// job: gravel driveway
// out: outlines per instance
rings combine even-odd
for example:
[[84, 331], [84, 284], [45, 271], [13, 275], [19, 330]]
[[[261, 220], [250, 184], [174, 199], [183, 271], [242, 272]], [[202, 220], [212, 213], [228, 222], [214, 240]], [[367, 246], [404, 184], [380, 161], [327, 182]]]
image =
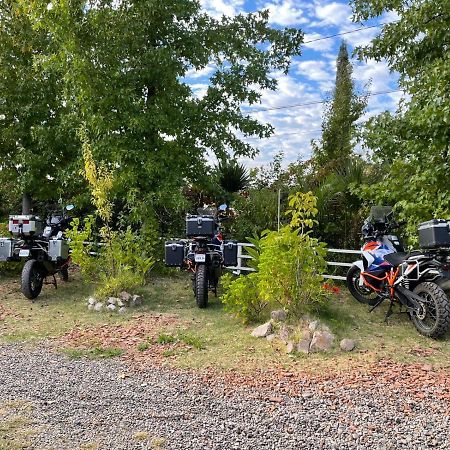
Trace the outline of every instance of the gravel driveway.
[[423, 449], [431, 448], [450, 449], [448, 403], [430, 398], [420, 400], [382, 388], [347, 388], [339, 385], [315, 386], [298, 397], [271, 398], [253, 391], [237, 390], [231, 395], [223, 396], [195, 376], [181, 374], [161, 368], [153, 368], [140, 373], [131, 373], [125, 364], [119, 360], [71, 360], [44, 347], [27, 349], [19, 345], [0, 346], [0, 405], [13, 401], [29, 402], [29, 427], [37, 431], [30, 437], [33, 449], [228, 449]]

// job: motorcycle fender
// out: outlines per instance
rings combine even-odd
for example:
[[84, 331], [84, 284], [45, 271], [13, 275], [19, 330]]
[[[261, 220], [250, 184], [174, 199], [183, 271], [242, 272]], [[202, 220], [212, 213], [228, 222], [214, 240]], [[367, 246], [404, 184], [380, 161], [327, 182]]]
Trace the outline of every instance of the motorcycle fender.
[[[363, 261], [359, 260], [353, 263], [353, 266], [355, 266], [359, 268], [361, 273], [365, 270], [364, 269]], [[359, 285], [362, 286], [364, 285], [364, 281], [362, 277], [363, 276], [360, 276], [359, 281]]]

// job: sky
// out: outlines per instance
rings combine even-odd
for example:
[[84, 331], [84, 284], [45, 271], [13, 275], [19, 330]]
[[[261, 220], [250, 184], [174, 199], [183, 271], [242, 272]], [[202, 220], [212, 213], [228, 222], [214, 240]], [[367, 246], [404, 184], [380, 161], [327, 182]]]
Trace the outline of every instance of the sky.
[[[254, 160], [246, 159], [240, 160], [250, 167], [269, 164], [276, 153], [283, 152], [285, 164], [299, 160], [306, 160], [311, 154], [311, 139], [320, 138], [323, 108], [324, 104], [316, 103], [301, 107], [277, 109], [255, 112], [267, 108], [276, 108], [299, 104], [320, 102], [328, 98], [334, 86], [336, 59], [339, 47], [343, 38], [347, 42], [350, 55], [356, 46], [368, 44], [380, 31], [379, 26], [328, 39], [316, 40], [325, 37], [358, 29], [361, 25], [352, 22], [352, 11], [347, 1], [327, 0], [200, 0], [203, 9], [211, 15], [217, 17], [228, 16], [265, 9], [270, 10], [270, 26], [277, 28], [291, 27], [300, 28], [305, 34], [305, 43], [302, 47], [302, 55], [294, 58], [288, 75], [274, 74], [278, 81], [278, 91], [264, 91], [260, 105], [254, 105], [252, 115], [262, 122], [270, 122], [275, 128], [275, 135], [269, 139], [250, 138], [245, 140], [259, 149], [259, 154]], [[398, 89], [397, 74], [391, 73], [385, 61], [377, 62], [373, 61], [359, 62], [353, 58], [354, 78], [358, 89], [366, 89], [372, 93], [386, 92]], [[402, 95], [401, 91], [387, 94], [370, 96], [364, 120], [385, 110], [394, 111]], [[208, 78], [213, 72], [213, 67], [206, 67], [203, 71], [190, 73], [186, 80], [191, 86], [195, 95], [200, 96], [204, 93], [208, 84]], [[387, 14], [376, 20], [365, 23], [366, 27], [394, 21], [397, 17]]]

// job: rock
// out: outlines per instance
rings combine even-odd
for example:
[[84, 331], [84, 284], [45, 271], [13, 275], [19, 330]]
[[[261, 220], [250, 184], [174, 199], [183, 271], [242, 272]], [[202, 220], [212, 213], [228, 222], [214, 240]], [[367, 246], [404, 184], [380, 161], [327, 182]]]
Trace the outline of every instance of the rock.
[[280, 339], [286, 343], [289, 341], [291, 336], [293, 332], [293, 328], [289, 326], [285, 325], [282, 325], [280, 329], [278, 334]]
[[93, 304], [88, 304], [88, 310], [94, 310], [95, 305]]
[[117, 304], [118, 307], [124, 307], [125, 305], [125, 303], [120, 299], [118, 299]]
[[273, 327], [271, 322], [268, 322], [264, 324], [259, 326], [252, 331], [251, 335], [255, 337], [265, 337], [272, 333]]
[[119, 294], [119, 298], [124, 301], [127, 302], [131, 301], [132, 295], [125, 291], [123, 291]]
[[350, 339], [342, 339], [340, 343], [340, 347], [342, 351], [346, 351], [347, 352], [352, 351], [355, 347], [355, 341], [354, 341]]
[[313, 320], [315, 321], [310, 322], [308, 327], [309, 331], [313, 333], [318, 329], [319, 329], [320, 322], [317, 320]]
[[109, 297], [108, 299], [108, 303], [112, 305], [114, 305], [118, 304], [119, 299], [115, 297]]
[[93, 297], [89, 297], [88, 300], [88, 305], [95, 305], [97, 302], [97, 300]]
[[125, 314], [127, 312], [127, 308], [125, 307], [120, 307], [118, 311], [119, 314]]
[[309, 338], [304, 338], [300, 340], [300, 341], [297, 345], [296, 350], [297, 352], [302, 353], [309, 354], [310, 352], [311, 339]]
[[294, 351], [294, 343], [291, 341], [289, 341], [286, 346], [286, 353], [289, 354], [293, 353]]
[[117, 307], [113, 304], [108, 304], [107, 307], [107, 309], [111, 310], [109, 311], [114, 311], [116, 308]]
[[281, 309], [282, 310], [275, 310], [271, 312], [271, 319], [277, 322], [283, 322], [286, 320], [287, 316], [286, 311]]
[[95, 311], [99, 312], [103, 310], [104, 304], [100, 302], [99, 302], [95, 304], [94, 309]]
[[266, 338], [269, 342], [271, 342], [275, 339], [276, 335], [272, 333], [272, 334], [267, 335]]
[[311, 341], [310, 350], [312, 352], [324, 351], [328, 351], [331, 349], [334, 339], [334, 335], [326, 330], [318, 330], [314, 332], [313, 337]]
[[134, 307], [140, 306], [142, 303], [141, 296], [137, 295], [133, 295], [131, 300], [130, 305]]

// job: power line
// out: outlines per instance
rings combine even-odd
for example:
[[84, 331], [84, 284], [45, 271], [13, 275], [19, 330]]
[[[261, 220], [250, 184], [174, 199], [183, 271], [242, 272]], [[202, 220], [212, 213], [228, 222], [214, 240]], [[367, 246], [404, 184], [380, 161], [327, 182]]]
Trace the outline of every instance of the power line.
[[298, 135], [309, 134], [322, 131], [322, 129], [315, 129], [317, 130], [312, 130], [300, 132], [284, 133], [279, 133], [281, 134], [276, 133], [270, 136], [261, 138], [259, 137], [257, 137], [243, 138], [247, 140], [262, 139], [269, 139], [275, 137], [282, 137], [292, 135]]
[[379, 27], [393, 23], [395, 23], [395, 20], [394, 22], [390, 22], [375, 24], [377, 25], [366, 26], [356, 29], [331, 35], [318, 38], [307, 41], [304, 41], [303, 44], [306, 44], [319, 41], [328, 39], [336, 37], [353, 33], [373, 28], [379, 28]]
[[[326, 101], [314, 101], [312, 102], [302, 103], [298, 104], [286, 105], [277, 107], [258, 109], [250, 111], [248, 112], [251, 113], [264, 112], [268, 111], [277, 110], [287, 109], [299, 107], [308, 106], [326, 103]], [[396, 90], [383, 91], [379, 92], [369, 93], [369, 96], [373, 96], [382, 95], [398, 92], [403, 91], [402, 89], [394, 89]]]

